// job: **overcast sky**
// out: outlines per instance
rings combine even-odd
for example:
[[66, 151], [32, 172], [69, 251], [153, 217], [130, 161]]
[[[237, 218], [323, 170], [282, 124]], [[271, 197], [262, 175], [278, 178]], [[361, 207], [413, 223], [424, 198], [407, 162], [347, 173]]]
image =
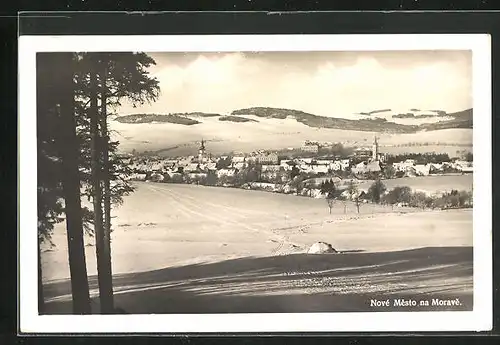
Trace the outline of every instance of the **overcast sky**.
[[433, 110], [458, 111], [472, 107], [472, 54], [468, 51], [421, 51], [385, 52], [271, 52], [249, 53], [150, 53], [157, 63], [149, 72], [160, 80], [161, 96], [157, 102], [135, 109], [126, 105], [119, 110], [119, 114], [142, 113], [209, 112], [228, 113], [236, 109], [257, 106], [291, 108], [325, 116], [348, 117], [355, 113], [388, 108], [404, 111], [413, 108]]

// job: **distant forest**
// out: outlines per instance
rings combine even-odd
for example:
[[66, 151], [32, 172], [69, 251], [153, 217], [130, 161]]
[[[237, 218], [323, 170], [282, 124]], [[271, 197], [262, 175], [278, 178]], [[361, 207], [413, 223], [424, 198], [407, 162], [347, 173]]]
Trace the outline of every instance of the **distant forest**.
[[[473, 111], [470, 109], [454, 113], [449, 113], [440, 112], [434, 115], [417, 115], [410, 113], [395, 115], [392, 117], [399, 118], [415, 118], [438, 117], [445, 117], [452, 118], [435, 123], [429, 123], [418, 125], [406, 125], [393, 122], [380, 118], [369, 118], [353, 120], [342, 118], [320, 116], [297, 110], [280, 108], [260, 107], [254, 107], [243, 109], [235, 110], [229, 115], [223, 115], [199, 112], [193, 113], [158, 114], [133, 114], [120, 116], [115, 119], [119, 122], [132, 124], [137, 123], [151, 123], [155, 122], [179, 124], [182, 125], [196, 125], [203, 122], [203, 118], [210, 117], [219, 117], [219, 121], [242, 122], [258, 122], [257, 120], [249, 118], [248, 116], [253, 116], [270, 119], [291, 119], [313, 128], [326, 128], [347, 130], [396, 133], [414, 133], [423, 130], [428, 131], [455, 128], [472, 128], [473, 124]], [[363, 114], [373, 114], [387, 110], [381, 110]]]

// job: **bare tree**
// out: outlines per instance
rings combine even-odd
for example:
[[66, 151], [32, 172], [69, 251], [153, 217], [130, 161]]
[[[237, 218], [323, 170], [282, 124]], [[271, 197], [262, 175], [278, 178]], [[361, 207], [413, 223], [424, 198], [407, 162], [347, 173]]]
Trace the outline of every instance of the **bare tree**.
[[350, 181], [347, 189], [350, 198], [355, 204], [357, 209], [357, 213], [360, 213], [360, 206], [361, 202], [360, 197], [360, 193], [358, 188], [356, 184], [352, 181]]
[[331, 197], [328, 196], [326, 199], [329, 210], [329, 214], [333, 213], [332, 212], [332, 209], [334, 205], [335, 201], [335, 199]]
[[345, 197], [341, 194], [340, 194], [337, 199], [338, 200], [342, 202], [343, 206], [344, 214], [348, 213], [347, 212], [347, 201]]
[[296, 189], [296, 195], [301, 195], [302, 191], [304, 187], [303, 180], [300, 176], [296, 176], [291, 182], [290, 185]]

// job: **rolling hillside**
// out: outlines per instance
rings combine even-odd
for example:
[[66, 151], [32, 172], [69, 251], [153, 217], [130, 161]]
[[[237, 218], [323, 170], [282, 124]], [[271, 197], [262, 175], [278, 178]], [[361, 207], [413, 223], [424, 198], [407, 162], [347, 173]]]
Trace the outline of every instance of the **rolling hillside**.
[[388, 121], [380, 118], [368, 118], [353, 120], [335, 117], [328, 117], [315, 115], [301, 111], [289, 109], [260, 107], [251, 108], [236, 110], [231, 113], [233, 115], [252, 115], [264, 118], [285, 119], [293, 119], [310, 127], [317, 128], [328, 128], [349, 130], [364, 131], [386, 132], [407, 133], [414, 132], [418, 129], [414, 126], [407, 126]]
[[[116, 121], [124, 123], [171, 123], [183, 125], [196, 125], [209, 118], [217, 117], [221, 121], [242, 122], [259, 121], [248, 117], [253, 116], [258, 118], [288, 120], [293, 120], [313, 128], [327, 128], [360, 131], [400, 133], [413, 133], [423, 130], [436, 130], [454, 128], [472, 128], [472, 109], [450, 114], [438, 110], [424, 111], [413, 109], [408, 112], [395, 112], [390, 109], [378, 110], [358, 114], [363, 117], [355, 120], [345, 118], [320, 116], [292, 109], [261, 107], [255, 107], [235, 110], [229, 115], [196, 112], [192, 113], [160, 114], [133, 114], [116, 117]], [[407, 119], [414, 120], [423, 120], [416, 124], [402, 123]]]
[[[181, 113], [164, 115], [156, 114], [134, 114], [110, 118], [110, 126], [123, 151], [149, 151], [170, 156], [196, 154], [201, 137], [207, 141], [210, 152], [216, 154], [234, 151], [248, 152], [258, 149], [284, 149], [290, 147], [300, 147], [306, 139], [341, 143], [348, 146], [365, 146], [370, 144], [376, 134], [383, 152], [398, 153], [423, 150], [427, 152], [445, 152], [453, 155], [465, 146], [472, 147], [472, 110], [446, 115], [436, 113], [438, 122], [415, 125], [406, 125], [387, 120], [389, 112], [372, 112], [371, 118], [353, 119], [324, 117], [294, 110], [274, 108], [247, 108], [233, 111], [231, 115], [225, 115], [201, 113]], [[395, 119], [412, 121], [414, 119]]]
[[242, 117], [234, 116], [230, 115], [228, 116], [223, 116], [219, 117], [219, 121], [223, 121], [240, 122], [258, 122], [258, 121], [253, 119]]
[[153, 114], [133, 114], [131, 115], [121, 116], [114, 119], [119, 122], [131, 124], [142, 123], [171, 123], [183, 125], [192, 125], [200, 123], [199, 121], [190, 118], [186, 116], [182, 116], [174, 114], [169, 115]]

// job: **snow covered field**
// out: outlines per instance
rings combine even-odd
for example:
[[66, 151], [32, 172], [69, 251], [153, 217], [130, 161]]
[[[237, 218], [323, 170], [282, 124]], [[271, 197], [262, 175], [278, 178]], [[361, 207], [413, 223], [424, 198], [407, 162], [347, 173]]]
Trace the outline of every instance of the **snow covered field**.
[[[203, 138], [208, 141], [208, 151], [217, 154], [224, 153], [232, 150], [237, 151], [249, 152], [259, 149], [281, 149], [289, 147], [301, 147], [305, 140], [313, 140], [333, 142], [340, 142], [347, 146], [370, 146], [376, 134], [382, 151], [393, 154], [408, 152], [443, 152], [454, 156], [457, 150], [472, 150], [472, 129], [448, 129], [406, 134], [397, 134], [310, 127], [292, 119], [269, 119], [252, 116], [247, 117], [260, 122], [240, 123], [219, 121], [217, 117], [202, 118], [202, 123], [191, 126], [187, 126], [169, 123], [155, 123], [133, 124], [110, 121], [110, 126], [115, 134], [114, 139], [120, 141], [120, 148], [128, 153], [134, 149], [140, 152], [146, 150], [153, 151], [167, 149], [163, 154], [174, 155], [184, 155], [196, 153], [199, 145], [199, 141]], [[426, 146], [403, 146], [412, 143]]]
[[[329, 215], [325, 200], [255, 191], [186, 185], [137, 183], [137, 191], [124, 199], [123, 205], [113, 210], [112, 254], [116, 303], [131, 313], [278, 312], [337, 311], [381, 311], [388, 307], [369, 307], [370, 299], [403, 297], [414, 298], [460, 298], [461, 306], [438, 308], [455, 310], [472, 308], [472, 210], [434, 211], [403, 210], [393, 212], [389, 206], [362, 205], [360, 214], [355, 213], [355, 205], [349, 205], [345, 215], [342, 203], [338, 203]], [[42, 252], [43, 276], [47, 305], [50, 313], [65, 313], [71, 310], [66, 238], [63, 223], [57, 226], [53, 240], [57, 247]], [[96, 297], [96, 267], [94, 242], [89, 237], [86, 252], [91, 294]], [[318, 241], [330, 242], [341, 254], [309, 255], [305, 253], [310, 245]]]
[[[420, 191], [424, 191], [428, 193], [444, 192], [445, 191], [449, 192], [453, 190], [459, 190], [472, 191], [473, 187], [473, 174], [448, 174], [443, 176], [437, 175], [433, 175], [392, 179], [383, 180], [384, 185], [390, 190], [396, 187], [408, 186], [414, 190]], [[361, 181], [359, 187], [364, 190], [368, 189], [374, 180]]]

